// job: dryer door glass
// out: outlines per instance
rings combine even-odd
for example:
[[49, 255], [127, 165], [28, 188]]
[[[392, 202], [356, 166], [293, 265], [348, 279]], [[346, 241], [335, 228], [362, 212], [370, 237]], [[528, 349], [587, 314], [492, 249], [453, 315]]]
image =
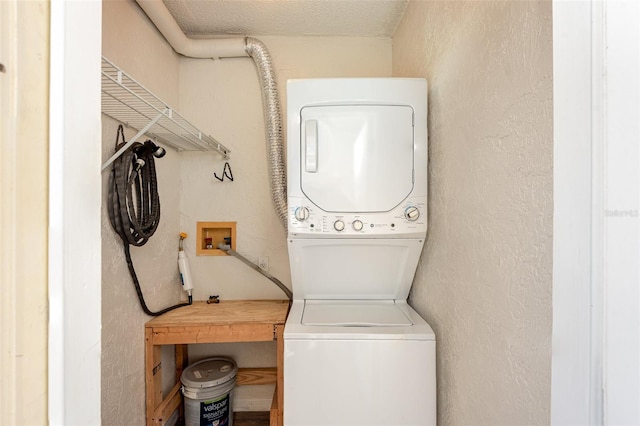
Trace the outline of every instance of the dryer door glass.
[[381, 212], [390, 211], [401, 203], [413, 190], [413, 109], [407, 106], [367, 105], [343, 105], [339, 106], [316, 106], [303, 108], [301, 112], [301, 157], [300, 165], [302, 191], [315, 205], [328, 212]]

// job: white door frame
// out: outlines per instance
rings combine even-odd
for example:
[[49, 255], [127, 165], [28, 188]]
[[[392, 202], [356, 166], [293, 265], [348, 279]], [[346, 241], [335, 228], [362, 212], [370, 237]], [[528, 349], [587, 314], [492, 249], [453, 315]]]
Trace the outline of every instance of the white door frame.
[[640, 263], [638, 214], [640, 157], [639, 106], [640, 8], [635, 1], [553, 1], [554, 93], [554, 199], [552, 381], [551, 424], [639, 424], [640, 388], [639, 348], [640, 332], [638, 281]]
[[593, 41], [599, 39], [600, 34], [593, 34], [593, 29], [602, 30], [597, 25], [592, 26], [592, 2], [573, 2], [553, 0], [554, 124], [554, 207], [553, 242], [553, 306], [551, 424], [598, 424], [601, 417], [601, 397], [596, 390], [601, 387], [599, 344], [594, 344], [600, 339], [598, 326], [601, 313], [598, 304], [591, 306], [592, 300], [601, 291], [598, 280], [593, 278], [601, 269], [593, 261], [592, 240], [602, 219], [592, 214], [599, 209], [591, 203], [600, 203], [599, 199], [592, 200], [592, 194], [602, 188], [601, 178], [593, 167], [593, 162], [597, 161], [599, 145], [594, 135], [593, 116], [599, 105], [592, 104], [600, 99], [594, 95], [593, 62]]
[[101, 316], [101, 120], [100, 90], [102, 6], [101, 0], [79, 1], [52, 0], [51, 5], [49, 180], [49, 375], [48, 393], [49, 421], [51, 425], [98, 425], [101, 420], [100, 392]]

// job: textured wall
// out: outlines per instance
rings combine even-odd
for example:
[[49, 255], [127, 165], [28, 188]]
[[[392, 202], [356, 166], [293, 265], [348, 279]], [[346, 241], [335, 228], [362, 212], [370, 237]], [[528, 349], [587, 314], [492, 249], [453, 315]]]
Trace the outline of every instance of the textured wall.
[[[102, 280], [102, 423], [106, 425], [143, 425], [145, 420], [144, 347], [144, 323], [150, 319], [141, 309], [127, 267], [121, 241], [110, 226], [106, 208], [108, 172], [103, 172], [102, 248], [103, 259]], [[133, 1], [104, 1], [103, 6], [103, 55], [109, 59], [171, 106], [178, 105], [178, 57], [159, 34], [143, 13]], [[161, 208], [161, 219], [157, 231], [144, 247], [131, 247], [132, 258], [148, 305], [151, 310], [158, 310], [178, 301], [181, 295], [177, 266], [177, 243], [179, 231], [179, 186], [174, 177], [179, 175], [180, 155], [171, 149], [165, 157], [156, 161]], [[103, 160], [108, 159], [113, 154], [117, 125], [115, 121], [103, 116]], [[164, 374], [171, 369], [171, 356], [166, 349], [163, 358]], [[126, 128], [126, 138], [132, 137], [136, 132]]]
[[552, 71], [551, 2], [412, 2], [393, 40], [393, 76], [423, 76], [429, 80], [430, 204], [428, 237], [411, 296], [411, 304], [432, 324], [438, 339], [439, 424], [545, 424], [549, 422], [550, 380], [552, 198]]

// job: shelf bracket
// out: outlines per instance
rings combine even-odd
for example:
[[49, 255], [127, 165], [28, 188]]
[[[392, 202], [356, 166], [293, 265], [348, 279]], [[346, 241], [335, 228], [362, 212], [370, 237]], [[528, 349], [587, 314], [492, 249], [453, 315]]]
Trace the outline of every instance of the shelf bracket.
[[161, 113], [160, 113], [153, 119], [144, 127], [132, 138], [124, 145], [111, 157], [104, 163], [102, 167], [102, 172], [107, 168], [129, 148], [139, 138], [143, 135], [165, 115], [170, 114], [170, 109], [166, 109]]

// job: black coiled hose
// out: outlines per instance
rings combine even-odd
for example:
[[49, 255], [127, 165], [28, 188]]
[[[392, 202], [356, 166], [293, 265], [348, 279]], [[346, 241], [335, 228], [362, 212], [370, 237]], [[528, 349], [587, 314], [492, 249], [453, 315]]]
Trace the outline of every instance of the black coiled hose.
[[[143, 246], [155, 232], [160, 221], [160, 202], [158, 193], [154, 157], [160, 157], [164, 156], [164, 150], [149, 140], [143, 144], [136, 142], [119, 157], [114, 161], [109, 180], [108, 209], [109, 218], [114, 231], [121, 237], [129, 270], [141, 306], [146, 315], [157, 316], [177, 308], [190, 305], [191, 301], [174, 305], [156, 312], [151, 311], [147, 306], [135, 271], [130, 252], [130, 245]], [[124, 132], [120, 124], [116, 141], [116, 152], [124, 143]]]

